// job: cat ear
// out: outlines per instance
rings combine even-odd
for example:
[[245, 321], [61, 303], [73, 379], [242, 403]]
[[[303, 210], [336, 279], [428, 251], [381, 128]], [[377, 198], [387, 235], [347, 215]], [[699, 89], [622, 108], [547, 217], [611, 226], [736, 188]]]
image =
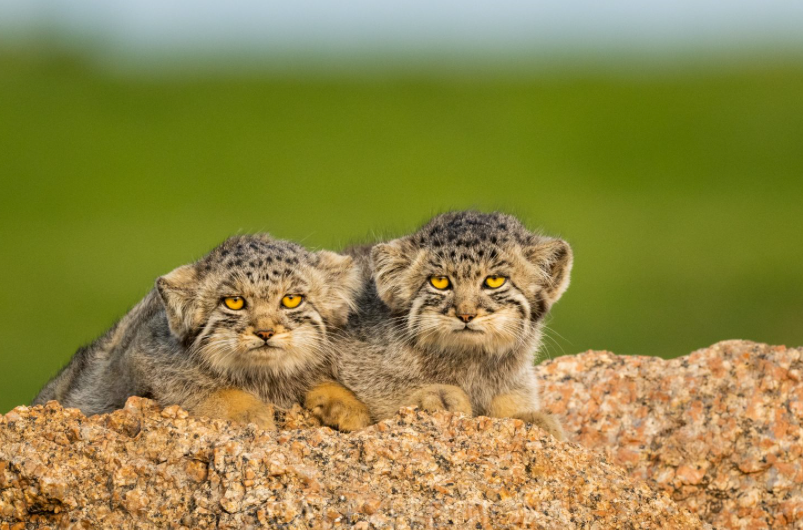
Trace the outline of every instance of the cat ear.
[[352, 309], [356, 308], [356, 299], [360, 291], [362, 284], [360, 271], [350, 256], [343, 255], [328, 251], [320, 251], [315, 254], [319, 257], [316, 266], [323, 276], [323, 294], [316, 302], [316, 306], [321, 315], [328, 324], [335, 326], [341, 326], [345, 324]]
[[383, 301], [393, 310], [401, 310], [411, 295], [409, 283], [410, 272], [416, 253], [412, 243], [403, 237], [386, 243], [381, 243], [374, 246], [371, 252], [371, 263], [378, 294]]
[[547, 305], [550, 306], [558, 300], [569, 286], [573, 257], [572, 251], [568, 243], [560, 239], [548, 238], [526, 248], [525, 254], [529, 262], [538, 269], [540, 278], [538, 282], [541, 287], [541, 292]]
[[156, 286], [165, 307], [169, 325], [172, 333], [183, 340], [198, 326], [198, 310], [194, 300], [197, 289], [198, 275], [194, 264], [182, 266], [157, 279]]

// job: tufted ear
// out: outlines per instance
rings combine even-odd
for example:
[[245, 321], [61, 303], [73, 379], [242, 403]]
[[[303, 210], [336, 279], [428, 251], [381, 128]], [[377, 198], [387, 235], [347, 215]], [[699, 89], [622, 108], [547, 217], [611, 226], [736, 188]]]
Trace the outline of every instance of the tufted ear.
[[525, 254], [529, 262], [537, 268], [541, 279], [539, 283], [547, 305], [551, 306], [561, 297], [569, 285], [573, 259], [572, 251], [568, 243], [560, 239], [547, 238], [525, 249]]
[[386, 243], [381, 243], [374, 246], [371, 252], [371, 258], [372, 270], [376, 285], [378, 294], [383, 301], [394, 311], [402, 310], [411, 295], [410, 272], [416, 257], [416, 252], [412, 243], [406, 238], [399, 238]]
[[193, 330], [200, 324], [199, 311], [195, 302], [197, 289], [198, 276], [195, 266], [191, 264], [182, 266], [157, 279], [156, 286], [164, 304], [170, 328], [173, 333], [183, 341], [192, 335]]
[[360, 271], [351, 257], [328, 251], [320, 251], [316, 253], [318, 260], [316, 267], [323, 274], [323, 295], [316, 302], [317, 308], [328, 325], [341, 326], [345, 324], [352, 309], [356, 308], [356, 299], [361, 289], [362, 284]]

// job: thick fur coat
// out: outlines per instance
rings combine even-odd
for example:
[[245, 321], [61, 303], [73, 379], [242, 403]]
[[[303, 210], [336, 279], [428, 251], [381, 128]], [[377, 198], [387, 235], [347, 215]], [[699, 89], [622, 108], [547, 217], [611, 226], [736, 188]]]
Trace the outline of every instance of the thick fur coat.
[[517, 219], [506, 214], [470, 212], [450, 212], [436, 217], [414, 234], [370, 247], [354, 248], [350, 252], [365, 271], [365, 287], [345, 331], [337, 334], [332, 343], [337, 361], [337, 378], [367, 405], [374, 420], [388, 417], [405, 405], [456, 410], [497, 417], [516, 417], [539, 424], [557, 436], [562, 436], [559, 424], [541, 408], [539, 384], [533, 369], [534, 356], [540, 346], [544, 316], [568, 287], [573, 254], [567, 242], [528, 231]]
[[[360, 288], [359, 271], [353, 266], [352, 258], [326, 251], [310, 252], [296, 244], [261, 234], [230, 238], [199, 261], [181, 267], [158, 279], [155, 288], [108, 332], [90, 345], [80, 349], [62, 371], [42, 389], [33, 404], [57, 399], [63, 406], [80, 408], [86, 414], [104, 413], [122, 407], [129, 396], [151, 397], [162, 405], [177, 404], [194, 413], [271, 425], [273, 420], [265, 413], [265, 402], [287, 407], [303, 400], [307, 390], [331, 378], [332, 362], [326, 346], [331, 334], [345, 323]], [[301, 296], [301, 302], [291, 309], [282, 304], [286, 296]], [[226, 306], [225, 299], [235, 298], [238, 305]]]

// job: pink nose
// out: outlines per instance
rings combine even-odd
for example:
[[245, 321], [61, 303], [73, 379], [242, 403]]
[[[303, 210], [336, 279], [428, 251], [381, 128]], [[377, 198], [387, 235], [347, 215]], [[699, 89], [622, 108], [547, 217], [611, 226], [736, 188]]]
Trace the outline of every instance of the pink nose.
[[254, 334], [260, 338], [266, 341], [270, 339], [274, 334], [274, 330], [270, 329], [272, 330], [258, 330], [254, 331]]
[[460, 314], [456, 316], [464, 322], [467, 323], [474, 319], [477, 316], [474, 314]]

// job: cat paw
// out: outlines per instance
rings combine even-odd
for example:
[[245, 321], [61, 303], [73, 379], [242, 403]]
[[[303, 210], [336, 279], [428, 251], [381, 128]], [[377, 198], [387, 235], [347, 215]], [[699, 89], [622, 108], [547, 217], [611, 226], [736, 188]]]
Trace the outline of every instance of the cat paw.
[[305, 407], [324, 425], [346, 432], [362, 429], [371, 423], [369, 409], [347, 389], [336, 383], [324, 383], [314, 388], [307, 393], [305, 400]]
[[445, 411], [460, 412], [468, 416], [472, 416], [472, 409], [470, 400], [467, 394], [459, 387], [452, 385], [433, 384], [423, 388], [417, 391], [410, 396], [410, 405], [418, 407], [428, 412], [439, 411]]
[[272, 406], [264, 404], [259, 405], [234, 411], [226, 418], [245, 425], [250, 423], [254, 423], [260, 428], [264, 430], [276, 430], [274, 410]]
[[193, 408], [191, 412], [195, 415], [234, 421], [243, 424], [253, 423], [265, 430], [275, 430], [274, 408], [251, 394], [238, 389], [222, 389], [212, 393]]
[[529, 423], [534, 424], [547, 432], [558, 440], [565, 441], [566, 439], [565, 433], [559, 421], [550, 413], [541, 409], [540, 411], [528, 412], [516, 414], [515, 417]]

